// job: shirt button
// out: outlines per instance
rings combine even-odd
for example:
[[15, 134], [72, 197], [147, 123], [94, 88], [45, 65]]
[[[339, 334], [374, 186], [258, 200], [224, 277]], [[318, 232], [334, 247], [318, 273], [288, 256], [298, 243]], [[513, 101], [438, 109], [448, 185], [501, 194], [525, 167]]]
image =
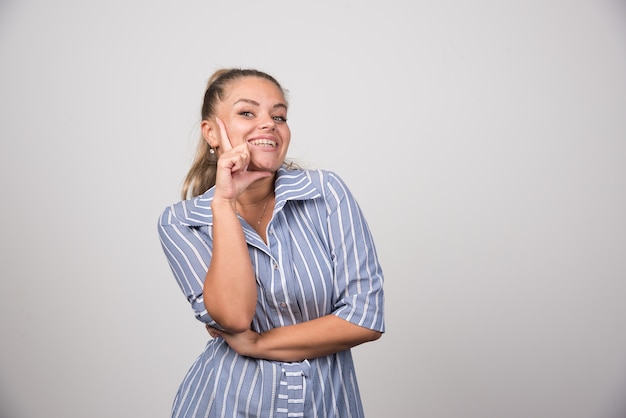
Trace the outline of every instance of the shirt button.
[[273, 265], [273, 269], [276, 269], [274, 270], [278, 269], [278, 264], [274, 262]]
[[281, 309], [283, 309], [287, 307], [287, 304], [284, 302], [280, 302], [280, 304], [279, 305]]

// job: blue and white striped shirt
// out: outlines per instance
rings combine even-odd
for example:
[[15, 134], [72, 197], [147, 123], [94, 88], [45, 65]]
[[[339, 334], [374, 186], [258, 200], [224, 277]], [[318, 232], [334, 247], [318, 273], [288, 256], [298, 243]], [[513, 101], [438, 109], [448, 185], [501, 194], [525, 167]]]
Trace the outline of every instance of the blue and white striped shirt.
[[[332, 314], [363, 327], [384, 332], [383, 302], [383, 276], [371, 234], [360, 208], [343, 181], [334, 173], [322, 170], [290, 170], [282, 168], [278, 171], [275, 186], [276, 202], [272, 218], [267, 227], [267, 245], [247, 222], [240, 217], [257, 280], [258, 300], [252, 326], [255, 331], [262, 332], [278, 327], [299, 323]], [[173, 404], [172, 417], [249, 417], [270, 418], [293, 417], [340, 418], [359, 418], [364, 416], [351, 353], [347, 350], [328, 356], [291, 363], [271, 361], [241, 356], [229, 347], [222, 338], [209, 340], [204, 351], [192, 365], [180, 387]], [[212, 255], [212, 188], [200, 196], [177, 203], [165, 209], [159, 220], [159, 232], [161, 243], [177, 282], [200, 321], [219, 327], [208, 314], [203, 302], [203, 283]]]

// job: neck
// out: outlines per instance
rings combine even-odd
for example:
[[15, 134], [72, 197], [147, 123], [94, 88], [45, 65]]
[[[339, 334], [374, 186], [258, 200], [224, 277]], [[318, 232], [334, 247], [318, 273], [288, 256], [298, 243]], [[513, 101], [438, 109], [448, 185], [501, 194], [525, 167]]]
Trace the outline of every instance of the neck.
[[237, 200], [237, 204], [242, 207], [257, 206], [261, 205], [268, 200], [274, 191], [270, 190], [271, 191], [267, 191], [262, 195], [256, 194], [247, 196], [241, 195]]
[[269, 198], [274, 192], [274, 182], [272, 177], [268, 179], [262, 179], [265, 180], [270, 180], [268, 181], [258, 181], [250, 185], [237, 199], [237, 203], [241, 206], [253, 206], [261, 204]]
[[272, 208], [274, 204], [272, 197], [275, 191], [271, 190], [265, 196], [260, 199], [255, 199], [245, 203], [241, 203], [239, 199], [235, 204], [235, 209], [238, 215], [244, 218], [248, 224], [252, 226], [259, 235], [265, 240], [265, 236], [262, 225], [266, 225], [267, 220], [266, 217], [266, 212], [270, 213], [271, 218], [271, 209], [267, 211], [268, 207]]

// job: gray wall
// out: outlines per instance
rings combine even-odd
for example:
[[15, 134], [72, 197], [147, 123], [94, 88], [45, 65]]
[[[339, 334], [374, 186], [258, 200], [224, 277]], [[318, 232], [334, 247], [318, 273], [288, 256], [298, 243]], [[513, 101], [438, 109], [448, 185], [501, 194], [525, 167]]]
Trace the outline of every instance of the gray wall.
[[158, 243], [156, 220], [163, 207], [174, 201], [196, 145], [200, 100], [207, 77], [221, 66], [252, 66], [272, 73], [291, 91], [292, 158], [306, 165], [334, 170], [350, 184], [370, 221], [386, 274], [388, 332], [380, 341], [354, 349], [368, 417], [489, 418], [617, 418], [626, 414], [626, 167], [626, 21], [623, 1], [553, 0], [518, 2], [453, 0], [368, 2], [356, 1], [85, 1], [3, 0], [0, 4], [0, 191], [2, 198], [0, 289], [0, 415], [4, 417], [166, 417], [179, 382], [208, 337], [177, 288]]

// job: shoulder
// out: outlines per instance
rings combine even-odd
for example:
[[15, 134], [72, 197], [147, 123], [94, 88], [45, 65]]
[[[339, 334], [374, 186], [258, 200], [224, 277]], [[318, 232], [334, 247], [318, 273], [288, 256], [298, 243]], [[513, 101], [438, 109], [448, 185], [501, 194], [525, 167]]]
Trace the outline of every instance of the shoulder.
[[214, 189], [211, 189], [202, 195], [186, 200], [179, 201], [168, 206], [163, 210], [159, 218], [159, 225], [164, 226], [171, 225], [194, 226], [200, 226], [212, 224], [212, 214], [210, 206]]
[[322, 170], [312, 170], [308, 171], [311, 180], [320, 190], [327, 200], [329, 199], [336, 199], [341, 200], [343, 197], [352, 195], [346, 183], [340, 175], [334, 171], [321, 169]]

